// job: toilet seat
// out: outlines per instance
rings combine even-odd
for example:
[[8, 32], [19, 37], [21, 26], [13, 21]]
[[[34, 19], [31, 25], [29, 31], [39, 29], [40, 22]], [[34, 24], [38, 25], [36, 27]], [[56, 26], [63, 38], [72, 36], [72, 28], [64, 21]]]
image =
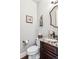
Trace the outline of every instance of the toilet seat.
[[33, 55], [37, 53], [38, 53], [39, 49], [39, 47], [35, 45], [30, 47], [27, 49], [27, 54], [29, 55]]

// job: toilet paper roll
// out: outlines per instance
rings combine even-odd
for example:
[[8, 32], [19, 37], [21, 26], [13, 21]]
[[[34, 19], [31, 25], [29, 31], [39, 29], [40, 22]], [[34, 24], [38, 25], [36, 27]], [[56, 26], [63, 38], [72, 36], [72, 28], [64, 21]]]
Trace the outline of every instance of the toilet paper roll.
[[23, 44], [24, 46], [28, 44], [29, 40], [25, 40], [24, 42], [23, 40]]
[[25, 40], [26, 45], [29, 41], [30, 40]]

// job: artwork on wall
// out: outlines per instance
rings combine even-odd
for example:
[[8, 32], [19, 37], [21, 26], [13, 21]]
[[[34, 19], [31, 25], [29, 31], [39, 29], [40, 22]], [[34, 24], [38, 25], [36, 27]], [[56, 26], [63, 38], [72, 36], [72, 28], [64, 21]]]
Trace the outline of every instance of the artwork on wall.
[[40, 26], [43, 26], [43, 14], [40, 18]]
[[33, 17], [28, 15], [26, 15], [26, 23], [33, 23]]

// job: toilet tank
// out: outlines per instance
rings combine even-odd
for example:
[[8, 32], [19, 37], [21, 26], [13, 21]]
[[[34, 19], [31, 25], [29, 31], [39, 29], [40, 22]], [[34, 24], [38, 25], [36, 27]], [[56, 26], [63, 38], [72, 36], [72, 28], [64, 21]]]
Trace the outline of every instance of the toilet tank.
[[36, 42], [36, 44], [39, 48], [40, 46], [40, 41], [37, 37]]

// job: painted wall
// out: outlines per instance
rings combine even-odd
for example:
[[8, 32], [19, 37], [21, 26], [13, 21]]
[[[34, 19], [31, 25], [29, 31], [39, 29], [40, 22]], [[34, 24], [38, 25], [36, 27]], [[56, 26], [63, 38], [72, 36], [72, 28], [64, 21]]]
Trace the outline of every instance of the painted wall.
[[[21, 4], [20, 2], [20, 27], [21, 25], [20, 30], [20, 51], [21, 53], [27, 50], [26, 49], [26, 48], [32, 45], [35, 43], [35, 40], [37, 36], [36, 37], [37, 31], [37, 7], [36, 3], [32, 0], [20, 0]], [[33, 24], [30, 23], [26, 23], [26, 15], [34, 16], [33, 17]], [[25, 40], [29, 40], [29, 45], [28, 43], [27, 47], [24, 47], [22, 41]]]
[[[53, 0], [39, 0], [41, 1], [37, 4], [38, 8], [37, 6], [38, 16], [38, 27], [39, 25], [38, 31], [42, 33], [44, 36], [44, 37], [48, 37], [48, 34], [50, 30], [55, 31], [57, 35], [57, 29], [51, 26], [50, 25], [50, 18], [49, 13], [51, 10], [55, 5], [52, 5], [51, 2]], [[41, 15], [43, 15], [43, 27], [41, 27], [39, 26], [40, 18]]]

